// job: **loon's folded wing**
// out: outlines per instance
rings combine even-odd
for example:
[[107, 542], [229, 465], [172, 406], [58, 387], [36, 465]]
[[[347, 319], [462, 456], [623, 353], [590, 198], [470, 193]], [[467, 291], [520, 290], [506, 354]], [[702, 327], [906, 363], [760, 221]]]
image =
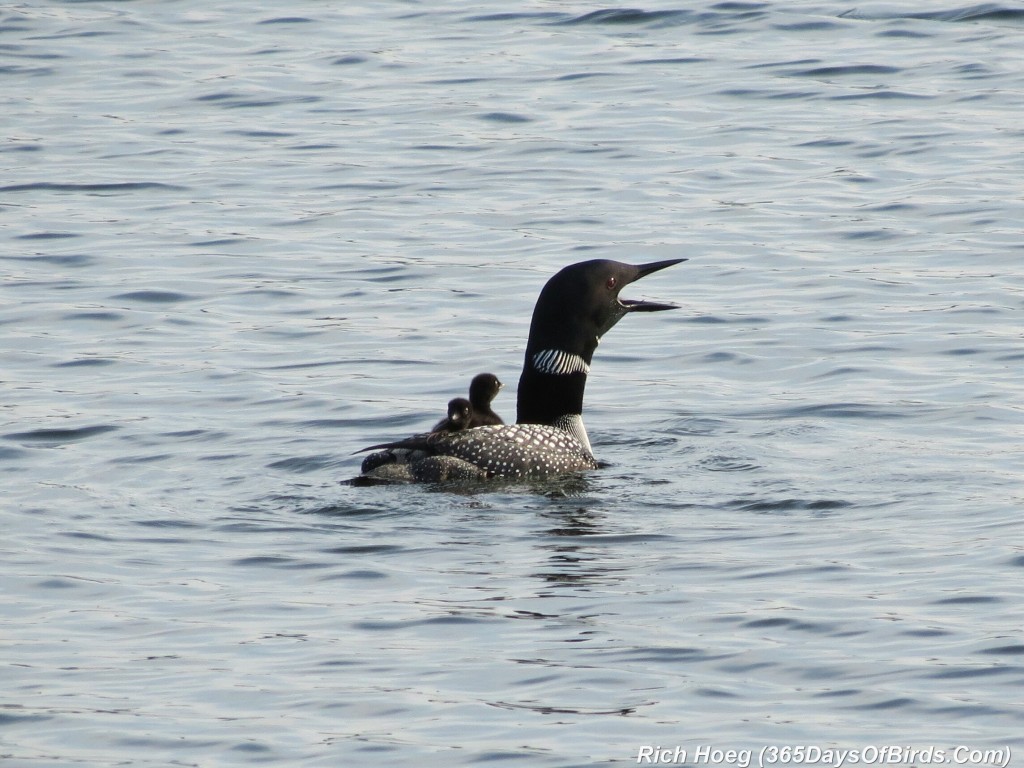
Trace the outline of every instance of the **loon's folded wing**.
[[355, 452], [356, 454], [374, 450], [393, 450], [398, 449], [421, 450], [427, 451], [432, 450], [432, 445], [438, 436], [442, 436], [447, 433], [441, 433], [431, 432], [418, 434], [394, 441], [374, 445], [362, 448]]

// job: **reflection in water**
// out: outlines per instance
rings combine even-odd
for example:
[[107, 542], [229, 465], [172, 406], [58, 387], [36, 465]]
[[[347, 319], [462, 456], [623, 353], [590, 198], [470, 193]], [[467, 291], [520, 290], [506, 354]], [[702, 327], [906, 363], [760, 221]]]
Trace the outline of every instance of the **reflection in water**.
[[545, 537], [538, 540], [536, 548], [546, 554], [550, 569], [535, 572], [534, 576], [549, 585], [564, 586], [573, 586], [605, 584], [618, 580], [613, 574], [623, 572], [623, 565], [611, 565], [617, 554], [606, 543], [592, 538], [605, 535], [609, 532], [604, 526], [607, 515], [581, 506], [571, 508], [548, 510], [540, 516], [553, 525], [542, 531]]

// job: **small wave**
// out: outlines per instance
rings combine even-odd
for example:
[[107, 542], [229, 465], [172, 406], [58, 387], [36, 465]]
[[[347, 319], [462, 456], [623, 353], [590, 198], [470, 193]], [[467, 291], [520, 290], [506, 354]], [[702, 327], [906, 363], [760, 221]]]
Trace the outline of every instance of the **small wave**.
[[232, 565], [247, 567], [251, 566], [280, 568], [294, 570], [305, 570], [333, 567], [333, 563], [317, 562], [289, 557], [269, 555], [253, 556], [241, 558], [232, 561]]
[[180, 191], [188, 189], [185, 187], [157, 182], [89, 183], [67, 183], [38, 182], [33, 183], [9, 185], [0, 187], [0, 192], [48, 191], [71, 192], [127, 192], [152, 189]]
[[811, 500], [795, 498], [773, 499], [751, 501], [743, 500], [735, 502], [735, 507], [743, 511], [766, 512], [795, 511], [799, 510], [818, 511], [826, 511], [851, 507], [853, 503], [843, 500], [835, 500], [825, 499]]
[[165, 529], [194, 529], [205, 528], [206, 526], [200, 523], [191, 521], [174, 518], [158, 518], [154, 519], [145, 519], [134, 521], [133, 524], [139, 527]]
[[159, 454], [139, 455], [122, 457], [111, 460], [111, 463], [115, 465], [138, 465], [145, 464], [167, 460], [173, 458], [173, 455], [168, 453]]
[[117, 300], [122, 300], [161, 304], [174, 303], [191, 300], [193, 297], [188, 295], [172, 291], [146, 290], [142, 290], [116, 295], [110, 298]]
[[611, 76], [611, 73], [605, 72], [579, 72], [562, 75], [557, 77], [556, 81], [562, 82], [605, 77]]
[[[868, 372], [867, 368], [852, 366], [840, 366], [813, 377], [812, 378], [816, 380], [827, 379], [837, 377], [861, 374]], [[828, 322], [828, 318], [822, 318]]]
[[248, 138], [289, 138], [297, 135], [293, 132], [287, 131], [281, 131], [262, 129], [238, 129], [226, 131], [226, 134], [242, 136]]
[[1021, 671], [1015, 666], [977, 666], [975, 667], [957, 667], [944, 669], [928, 676], [934, 679], [957, 679], [989, 677], [1008, 674], [1019, 675]]
[[8, 725], [16, 725], [26, 723], [41, 722], [53, 719], [53, 716], [48, 715], [34, 714], [19, 715], [0, 712], [0, 727]]
[[838, 631], [840, 626], [821, 622], [807, 622], [785, 617], [772, 617], [760, 619], [753, 619], [738, 625], [743, 628], [763, 629], [768, 628], [784, 628], [789, 630], [810, 632], [817, 634], [826, 634]]
[[679, 23], [692, 20], [695, 16], [692, 12], [680, 10], [654, 11], [646, 11], [638, 9], [603, 9], [560, 21], [559, 24], [570, 25], [602, 24], [617, 25], [639, 25], [672, 21]]
[[707, 471], [718, 472], [734, 472], [751, 471], [763, 468], [754, 461], [737, 457], [717, 455], [706, 458], [699, 462], [700, 466]]
[[371, 581], [387, 579], [389, 575], [380, 571], [369, 569], [356, 569], [349, 571], [329, 574], [319, 578], [320, 581], [350, 580], [365, 581]]
[[335, 66], [343, 66], [359, 64], [367, 62], [368, 60], [367, 56], [353, 55], [347, 55], [334, 59], [330, 63]]
[[339, 461], [323, 456], [306, 456], [302, 457], [293, 457], [272, 462], [266, 466], [270, 469], [284, 470], [299, 473], [303, 473], [310, 472], [332, 467], [337, 465]]
[[54, 367], [60, 368], [83, 367], [104, 366], [116, 364], [116, 360], [109, 358], [81, 358], [52, 364]]
[[[389, 515], [395, 512], [394, 507], [388, 504], [383, 504], [379, 506], [363, 505], [357, 505], [349, 503], [333, 503], [314, 507], [303, 512], [307, 514], [331, 518], [339, 518], [362, 517]], [[340, 485], [360, 485], [349, 480], [341, 480]], [[399, 551], [402, 547], [393, 547], [394, 551]], [[392, 551], [389, 549], [383, 549], [380, 551]]]
[[286, 148], [290, 151], [318, 151], [335, 149], [339, 146], [333, 143], [326, 142], [322, 143], [298, 144]]
[[124, 319], [124, 314], [118, 312], [108, 311], [92, 311], [90, 312], [78, 312], [65, 314], [62, 319], [66, 321], [80, 321], [84, 320], [97, 321], [118, 321]]
[[34, 67], [15, 65], [7, 65], [5, 66], [0, 66], [0, 75], [14, 75], [19, 77], [34, 76], [42, 76], [47, 77], [55, 75], [57, 72], [53, 67]]
[[187, 244], [192, 247], [200, 247], [205, 248], [227, 246], [245, 242], [245, 238], [239, 237], [231, 237], [209, 240], [204, 240], [192, 242]]
[[81, 581], [60, 577], [62, 578], [53, 578], [44, 580], [36, 583], [37, 587], [45, 589], [63, 589], [76, 588], [83, 585]]
[[665, 425], [665, 430], [674, 434], [698, 436], [719, 434], [726, 429], [728, 422], [724, 420], [697, 416], [673, 420]]
[[777, 30], [787, 32], [819, 32], [831, 30], [840, 29], [841, 25], [835, 22], [826, 20], [814, 20], [792, 23], [773, 24], [772, 27]]
[[15, 240], [41, 240], [64, 239], [79, 237], [80, 235], [76, 233], [64, 232], [41, 232], [14, 236]]
[[555, 18], [560, 19], [564, 19], [564, 14], [553, 12], [505, 12], [499, 13], [477, 15], [466, 18], [467, 22], [511, 21], [534, 20], [542, 20], [547, 21]]
[[829, 149], [854, 145], [855, 142], [851, 140], [830, 139], [820, 139], [796, 144], [797, 147], [817, 147]]
[[41, 429], [24, 432], [12, 433], [2, 436], [6, 439], [25, 443], [51, 445], [58, 445], [75, 442], [86, 439], [118, 429], [118, 427], [110, 425], [98, 425], [89, 427], [62, 429]]
[[496, 620], [494, 616], [476, 615], [444, 615], [419, 619], [384, 621], [374, 620], [354, 622], [353, 626], [359, 629], [371, 631], [383, 631], [404, 630], [433, 625], [457, 625], [474, 624]]
[[932, 95], [918, 94], [902, 91], [896, 91], [888, 89], [879, 89], [849, 94], [844, 94], [828, 97], [832, 100], [837, 101], [881, 100], [927, 100], [937, 98]]
[[932, 36], [919, 31], [904, 29], [891, 29], [881, 31], [876, 35], [880, 37], [906, 39], [914, 39], [927, 38]]
[[841, 402], [794, 406], [767, 413], [763, 412], [745, 415], [761, 418], [774, 418], [785, 419], [815, 417], [834, 418], [854, 418], [883, 420], [901, 418], [907, 418], [910, 414], [904, 412], [876, 407], [861, 403]]
[[854, 706], [853, 709], [872, 711], [880, 710], [901, 709], [915, 705], [917, 703], [915, 699], [904, 697], [899, 697], [876, 702]]
[[315, 20], [307, 17], [293, 16], [289, 16], [285, 17], [281, 17], [271, 18], [260, 21], [256, 23], [260, 25], [281, 24], [292, 24], [311, 23]]
[[980, 653], [992, 655], [1024, 655], [1024, 645], [1020, 644], [1015, 644], [1013, 645], [1007, 645], [984, 649], [978, 652]]
[[407, 548], [399, 545], [385, 544], [360, 544], [356, 545], [346, 545], [326, 548], [319, 550], [322, 554], [339, 555], [359, 555], [382, 554], [395, 554], [400, 552], [407, 551]]
[[[633, 715], [639, 707], [654, 706], [657, 702], [647, 701], [625, 707], [608, 709], [604, 708], [557, 706], [529, 704], [519, 704], [502, 701], [490, 702], [491, 706], [508, 709], [523, 709], [546, 715], [553, 714], [580, 715]], [[521, 756], [516, 752], [517, 757]]]
[[518, 114], [506, 112], [491, 112], [480, 115], [480, 119], [494, 122], [514, 124], [515, 123], [527, 123], [532, 122], [531, 118]]
[[986, 595], [967, 595], [941, 599], [933, 602], [932, 605], [947, 605], [970, 604], [982, 604], [1002, 602], [1002, 598]]
[[859, 64], [855, 65], [827, 66], [794, 71], [788, 74], [797, 76], [830, 78], [870, 74], [895, 74], [900, 73], [902, 69], [890, 66], [869, 64]]
[[[839, 235], [845, 239], [858, 241], [862, 240], [875, 241], [883, 241], [895, 239], [900, 236], [891, 230], [881, 229], [867, 229], [844, 232]], [[856, 183], [874, 183], [876, 180], [872, 178], [862, 177], [849, 177], [845, 181]]]
[[931, 628], [926, 628], [924, 629], [911, 629], [903, 631], [899, 634], [910, 637], [927, 638], [943, 637], [951, 635], [952, 633], [946, 630]]
[[724, 24], [729, 24], [738, 20], [745, 21], [766, 16], [767, 4], [756, 2], [720, 2], [699, 11], [677, 9], [673, 10], [648, 11], [634, 8], [604, 9], [565, 19], [554, 23], [561, 25], [592, 25], [666, 27], [688, 24], [699, 24], [720, 33]]
[[612, 659], [618, 662], [635, 663], [704, 663], [729, 658], [731, 654], [713, 652], [703, 648], [686, 646], [641, 646], [623, 650], [615, 650], [603, 655], [603, 659]]
[[63, 266], [76, 267], [91, 265], [94, 262], [92, 258], [83, 254], [36, 254], [27, 255], [6, 255], [0, 256], [0, 259], [37, 264], [50, 264]]
[[661, 65], [705, 63], [710, 60], [708, 58], [692, 56], [693, 57], [669, 57], [659, 58], [641, 59], [625, 62], [629, 65]]
[[225, 92], [217, 92], [197, 97], [193, 100], [197, 102], [214, 103], [229, 108], [257, 108], [295, 104], [317, 103], [323, 100], [322, 96], [305, 94], [276, 94], [272, 96], [261, 97], [230, 91]]
[[1024, 22], [1024, 9], [988, 3], [945, 10], [907, 12], [865, 11], [855, 8], [839, 14], [839, 18], [849, 18], [869, 21], [874, 20], [909, 19], [956, 23], [957, 22], [999, 21]]

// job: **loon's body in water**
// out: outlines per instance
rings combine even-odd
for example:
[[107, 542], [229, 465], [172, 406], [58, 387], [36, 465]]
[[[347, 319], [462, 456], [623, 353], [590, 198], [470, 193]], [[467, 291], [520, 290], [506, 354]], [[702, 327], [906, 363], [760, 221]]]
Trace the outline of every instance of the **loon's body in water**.
[[[474, 377], [469, 387], [469, 399], [456, 398], [448, 403], [448, 417], [440, 421], [432, 428], [431, 432], [452, 432], [468, 428], [505, 423], [492, 409], [490, 405], [504, 384], [492, 373], [481, 373]], [[468, 415], [463, 414], [468, 407]]]
[[363, 480], [433, 482], [498, 478], [525, 479], [598, 468], [582, 418], [583, 397], [592, 357], [602, 336], [629, 312], [672, 310], [676, 305], [621, 299], [618, 292], [625, 286], [649, 274], [686, 260], [676, 259], [634, 266], [609, 260], [593, 260], [567, 266], [550, 279], [541, 292], [534, 310], [517, 397], [517, 424], [484, 426], [450, 432], [430, 432], [364, 449], [385, 449], [384, 453], [372, 454], [363, 462]]

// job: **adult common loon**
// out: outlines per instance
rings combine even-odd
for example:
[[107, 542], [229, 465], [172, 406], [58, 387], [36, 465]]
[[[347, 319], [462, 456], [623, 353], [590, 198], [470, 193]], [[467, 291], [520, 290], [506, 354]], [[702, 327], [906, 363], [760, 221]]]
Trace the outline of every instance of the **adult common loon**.
[[446, 431], [458, 431], [466, 428], [505, 423], [492, 409], [491, 403], [504, 385], [493, 373], [480, 373], [472, 379], [469, 389], [469, 399], [455, 398], [448, 403], [448, 417], [440, 421], [432, 428], [431, 432]]
[[592, 358], [602, 336], [629, 312], [648, 312], [675, 309], [676, 305], [619, 298], [621, 289], [634, 281], [687, 259], [673, 259], [634, 266], [610, 260], [593, 260], [566, 266], [546, 283], [535, 305], [517, 397], [517, 424], [493, 425], [455, 431], [426, 433], [365, 449], [385, 449], [363, 461], [363, 480], [430, 482], [500, 478], [523, 479], [598, 468], [582, 418], [583, 397]]

